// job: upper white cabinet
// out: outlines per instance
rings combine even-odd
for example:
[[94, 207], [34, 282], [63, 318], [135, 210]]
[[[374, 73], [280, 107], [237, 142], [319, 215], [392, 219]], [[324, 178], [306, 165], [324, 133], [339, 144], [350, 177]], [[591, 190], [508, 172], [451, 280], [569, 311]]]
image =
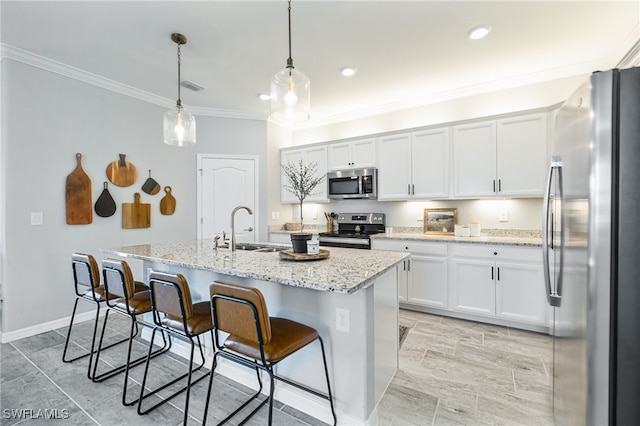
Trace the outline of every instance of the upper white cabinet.
[[542, 196], [544, 188], [547, 139], [546, 113], [536, 114], [468, 124], [453, 127], [453, 197], [528, 196]]
[[385, 136], [378, 139], [378, 200], [433, 199], [441, 199], [449, 197], [449, 151], [450, 127], [441, 127], [416, 132]]
[[329, 170], [338, 170], [354, 168], [376, 167], [376, 146], [374, 138], [369, 138], [346, 142], [329, 144], [328, 147], [328, 160]]
[[535, 114], [526, 116], [497, 120], [497, 174], [499, 185], [499, 195], [512, 196], [542, 196], [544, 191], [546, 176], [547, 149], [548, 143], [546, 114]]
[[[326, 177], [327, 169], [327, 146], [323, 145], [300, 149], [291, 149], [281, 150], [281, 166], [290, 162], [297, 164], [301, 161], [305, 164], [311, 164], [315, 162], [318, 166], [316, 176]], [[323, 180], [305, 200], [307, 202], [328, 202], [327, 189], [327, 183]], [[281, 170], [281, 203], [296, 203], [300, 201], [290, 192], [285, 187], [287, 182], [283, 172]]]
[[453, 127], [453, 195], [457, 197], [483, 197], [495, 195], [496, 185], [496, 122], [488, 122], [463, 125]]

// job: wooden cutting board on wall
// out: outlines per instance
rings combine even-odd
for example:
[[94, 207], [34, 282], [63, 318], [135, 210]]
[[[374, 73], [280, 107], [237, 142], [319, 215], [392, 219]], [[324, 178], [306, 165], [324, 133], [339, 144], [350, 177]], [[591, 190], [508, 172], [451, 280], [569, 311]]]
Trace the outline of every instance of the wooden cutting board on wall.
[[93, 214], [93, 210], [91, 186], [91, 181], [89, 177], [84, 171], [81, 164], [82, 154], [78, 153], [76, 155], [77, 165], [73, 172], [68, 175], [66, 181], [66, 223], [71, 225], [82, 224], [88, 224], [92, 223]]
[[164, 190], [166, 194], [161, 200], [160, 205], [160, 210], [163, 215], [172, 215], [175, 211], [176, 205], [176, 201], [171, 192], [172, 190], [170, 186], [165, 186]]
[[140, 203], [140, 193], [134, 193], [134, 203], [122, 203], [122, 228], [126, 229], [141, 228], [150, 228], [151, 204]]
[[126, 187], [133, 185], [137, 181], [138, 175], [137, 168], [131, 163], [125, 159], [126, 155], [124, 154], [119, 154], [119, 161], [114, 161], [107, 166], [106, 173], [107, 177], [115, 186]]

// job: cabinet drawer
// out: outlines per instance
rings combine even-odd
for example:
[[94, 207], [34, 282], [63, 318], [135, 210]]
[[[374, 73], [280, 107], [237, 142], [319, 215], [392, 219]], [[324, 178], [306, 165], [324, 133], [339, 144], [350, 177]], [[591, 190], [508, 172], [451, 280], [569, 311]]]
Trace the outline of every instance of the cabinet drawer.
[[507, 260], [537, 262], [541, 260], [541, 248], [537, 247], [519, 247], [496, 245], [451, 244], [451, 256], [457, 258], [480, 258], [497, 260], [502, 261]]
[[374, 240], [372, 243], [372, 248], [376, 250], [403, 251], [409, 252], [413, 254], [421, 254], [447, 257], [447, 243], [426, 243], [417, 241], [397, 240]]

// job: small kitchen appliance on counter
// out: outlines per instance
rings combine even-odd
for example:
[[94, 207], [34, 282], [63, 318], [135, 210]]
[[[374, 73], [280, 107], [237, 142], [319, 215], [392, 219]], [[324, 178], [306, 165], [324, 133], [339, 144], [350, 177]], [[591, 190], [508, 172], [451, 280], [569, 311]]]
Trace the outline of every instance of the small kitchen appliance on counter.
[[321, 246], [352, 248], [365, 249], [371, 249], [370, 235], [385, 232], [385, 214], [381, 213], [337, 213], [338, 230], [331, 232], [325, 232], [319, 233], [319, 241]]

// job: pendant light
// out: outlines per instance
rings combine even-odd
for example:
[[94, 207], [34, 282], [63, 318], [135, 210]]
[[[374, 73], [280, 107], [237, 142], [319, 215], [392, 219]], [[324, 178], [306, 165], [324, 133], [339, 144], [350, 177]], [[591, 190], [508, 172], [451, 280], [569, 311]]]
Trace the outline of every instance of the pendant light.
[[309, 80], [305, 75], [294, 68], [291, 52], [291, 0], [288, 0], [288, 29], [289, 55], [286, 66], [284, 69], [275, 74], [271, 81], [270, 108], [270, 115], [272, 119], [278, 122], [291, 124], [303, 122], [309, 120], [310, 98], [310, 84]]
[[184, 35], [174, 32], [171, 36], [171, 40], [177, 44], [178, 72], [178, 97], [176, 107], [169, 109], [164, 113], [163, 122], [164, 143], [169, 145], [178, 146], [182, 146], [196, 143], [196, 125], [194, 116], [187, 110], [183, 107], [180, 95], [181, 69], [181, 45], [186, 44], [187, 39]]

